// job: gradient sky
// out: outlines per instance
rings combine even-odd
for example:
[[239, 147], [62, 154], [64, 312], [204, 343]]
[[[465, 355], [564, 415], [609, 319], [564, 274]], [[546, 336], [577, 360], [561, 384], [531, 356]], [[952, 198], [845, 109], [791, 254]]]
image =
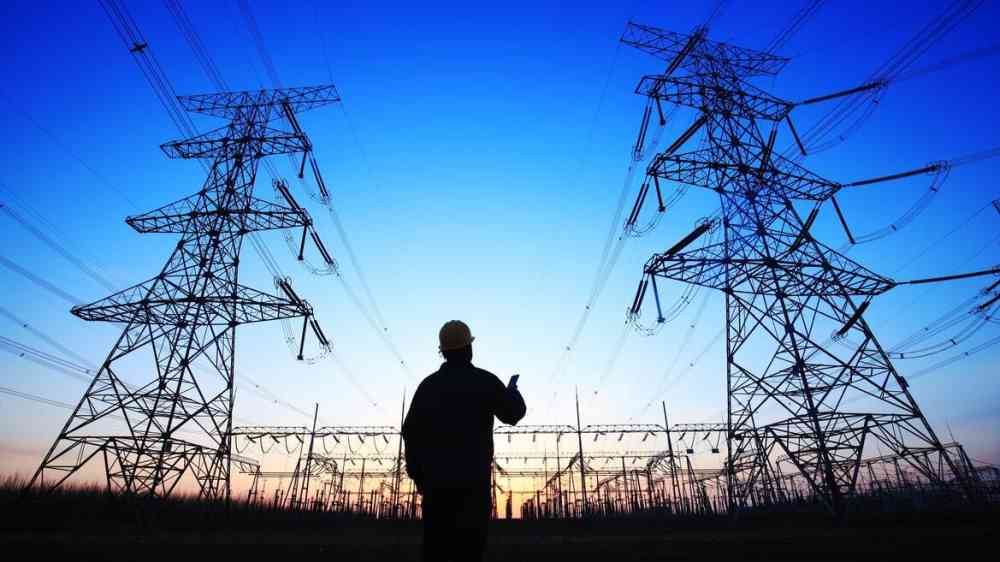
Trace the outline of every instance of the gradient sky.
[[[299, 293], [312, 302], [340, 360], [380, 405], [373, 409], [332, 359], [306, 366], [292, 360], [276, 323], [241, 328], [238, 365], [256, 381], [304, 411], [319, 401], [321, 421], [331, 424], [397, 424], [401, 397], [438, 366], [436, 331], [446, 319], [464, 319], [476, 335], [476, 363], [505, 379], [518, 371], [530, 411], [523, 423], [572, 423], [573, 387], [580, 389], [584, 423], [660, 422], [657, 409], [643, 410], [649, 399], [667, 399], [672, 422], [721, 421], [725, 402], [725, 360], [721, 343], [690, 365], [723, 325], [723, 299], [712, 294], [687, 348], [678, 350], [697, 305], [651, 338], [628, 332], [618, 361], [610, 363], [644, 261], [688, 233], [697, 219], [719, 207], [715, 196], [693, 188], [650, 235], [629, 242], [564, 369], [553, 376], [586, 302], [622, 182], [644, 101], [632, 92], [641, 75], [661, 72], [663, 63], [617, 42], [628, 19], [686, 33], [705, 19], [715, 2], [307, 2], [287, 11], [283, 2], [253, 2], [257, 22], [283, 82], [288, 86], [336, 82], [344, 103], [301, 115], [346, 230], [409, 372], [402, 370], [334, 279], [312, 277], [295, 263], [278, 233], [265, 236]], [[122, 219], [198, 191], [205, 174], [196, 163], [166, 160], [158, 145], [179, 137], [97, 2], [7, 2], [0, 52], [0, 92], [8, 109], [0, 122], [0, 202], [25, 200], [56, 227], [47, 231], [122, 288], [153, 276], [166, 260], [175, 237], [135, 234]], [[893, 85], [861, 131], [837, 148], [804, 161], [816, 173], [841, 182], [883, 175], [996, 147], [999, 57], [986, 57]], [[856, 86], [949, 3], [830, 1], [782, 50], [792, 61], [780, 76], [756, 83], [781, 98], [800, 99]], [[876, 271], [900, 280], [984, 268], [999, 262], [1000, 213], [983, 206], [1000, 194], [995, 184], [1000, 159], [954, 169], [932, 206], [914, 224], [893, 236], [853, 250], [850, 255]], [[977, 460], [1000, 462], [1000, 386], [994, 376], [998, 350], [993, 348], [912, 382], [915, 396], [938, 431], [963, 441]], [[70, 305], [6, 270], [0, 270], [0, 305], [99, 364], [121, 329], [115, 325], [84, 322], [68, 314]], [[266, 75], [234, 1], [183, 3], [230, 87], [253, 90], [266, 84]], [[865, 317], [889, 348], [988, 284], [981, 279], [925, 288], [898, 288], [876, 299]], [[67, 417], [64, 410], [0, 394], [0, 473], [32, 470]], [[179, 94], [213, 90], [161, 2], [132, 0], [126, 3]], [[108, 293], [6, 216], [0, 216], [2, 254], [88, 303]], [[711, 38], [763, 49], [802, 3], [730, 1], [712, 27]], [[846, 193], [841, 202], [857, 232], [887, 225], [926, 190], [926, 176]], [[926, 54], [914, 69], [999, 42], [1000, 5], [989, 1]], [[75, 404], [85, 384], [1, 352], [1, 385]], [[307, 417], [243, 391], [237, 394], [236, 415], [242, 423], [305, 425]], [[343, 244], [321, 205], [309, 206], [354, 291], [362, 290]], [[269, 291], [272, 285], [255, 254], [246, 253], [244, 282]], [[845, 238], [826, 209], [813, 234], [837, 248]], [[24, 329], [0, 317], [0, 335], [56, 352]], [[655, 393], [672, 358], [679, 357], [676, 380], [662, 396]], [[963, 348], [932, 359], [898, 362], [902, 373], [918, 371]], [[663, 138], [672, 139], [687, 126], [683, 121], [669, 124]], [[997, 336], [993, 325], [965, 348]], [[223, 124], [197, 116], [201, 131]], [[804, 113], [797, 124], [802, 131], [818, 113]], [[293, 175], [286, 160], [274, 159], [284, 174]], [[274, 196], [262, 181], [259, 196]]]

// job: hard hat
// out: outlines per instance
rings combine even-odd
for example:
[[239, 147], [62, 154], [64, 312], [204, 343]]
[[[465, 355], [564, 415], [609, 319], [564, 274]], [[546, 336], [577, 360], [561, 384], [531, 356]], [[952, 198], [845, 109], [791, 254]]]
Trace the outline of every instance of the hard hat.
[[470, 328], [464, 322], [457, 320], [452, 320], [445, 323], [439, 331], [439, 351], [445, 351], [459, 349], [471, 344], [475, 339], [471, 334]]

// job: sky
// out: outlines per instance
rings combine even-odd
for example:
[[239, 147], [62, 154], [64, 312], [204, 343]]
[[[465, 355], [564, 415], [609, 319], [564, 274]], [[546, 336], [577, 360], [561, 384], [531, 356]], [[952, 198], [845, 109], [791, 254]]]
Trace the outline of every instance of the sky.
[[[666, 400], [672, 423], [722, 421], [725, 407], [725, 346], [712, 340], [726, 318], [720, 294], [701, 298], [652, 337], [626, 330], [625, 316], [646, 260], [687, 234], [698, 220], [719, 208], [715, 194], [692, 188], [649, 235], [628, 241], [570, 352], [565, 352], [588, 301], [645, 103], [633, 91], [641, 76], [662, 71], [662, 62], [618, 42], [628, 20], [686, 33], [707, 18], [716, 2], [305, 2], [289, 10], [285, 2], [251, 2], [264, 43], [285, 86], [336, 83], [343, 103], [301, 114], [349, 241], [405, 369], [334, 277], [315, 277], [297, 264], [278, 233], [265, 234], [272, 251], [316, 311], [336, 355], [310, 365], [294, 361], [276, 323], [240, 328], [235, 415], [239, 424], [305, 425], [316, 402], [321, 423], [397, 425], [402, 398], [439, 365], [437, 329], [450, 318], [466, 320], [476, 337], [476, 363], [505, 379], [518, 372], [531, 424], [574, 422], [574, 391], [579, 392], [583, 423], [663, 422], [658, 409], [646, 405]], [[8, 2], [0, 53], [0, 93], [8, 109], [0, 120], [0, 202], [41, 215], [47, 233], [122, 289], [158, 273], [176, 240], [171, 235], [138, 235], [123, 219], [197, 192], [205, 178], [198, 163], [166, 159], [158, 145], [180, 137], [97, 2]], [[994, 102], [1000, 57], [985, 56], [891, 85], [865, 125], [839, 146], [802, 162], [818, 175], [844, 182], [888, 174], [995, 148], [998, 114]], [[781, 75], [754, 83], [782, 99], [805, 99], [858, 85], [949, 3], [828, 2], [778, 53], [792, 59]], [[927, 211], [895, 235], [851, 250], [850, 256], [879, 273], [901, 280], [982, 269], [998, 263], [1000, 216], [991, 206], [1000, 159], [955, 168]], [[938, 432], [962, 441], [975, 459], [1000, 463], [1000, 385], [995, 381], [996, 347], [912, 380], [912, 392]], [[3, 268], [0, 307], [97, 365], [119, 335], [120, 326], [85, 322], [69, 314], [70, 303]], [[265, 88], [269, 80], [235, 1], [182, 2], [212, 58], [233, 90]], [[875, 299], [865, 319], [890, 348], [989, 284], [978, 279], [924, 287], [901, 287]], [[63, 409], [0, 394], [0, 474], [32, 471], [67, 417]], [[178, 94], [212, 92], [212, 87], [162, 2], [125, 2]], [[4, 214], [0, 219], [1, 254], [84, 303], [104, 297], [109, 292]], [[749, 48], [763, 49], [801, 7], [800, 3], [730, 0], [714, 20], [709, 37]], [[920, 177], [849, 192], [840, 201], [856, 233], [891, 223], [927, 190], [928, 177]], [[1000, 5], [988, 1], [915, 62], [914, 69], [998, 44]], [[1, 352], [2, 386], [75, 405], [87, 383]], [[325, 209], [299, 190], [353, 292], [364, 294], [357, 268]], [[974, 341], [936, 357], [898, 362], [901, 373], [917, 372], [998, 335], [990, 325]], [[59, 351], [8, 318], [0, 318], [0, 335], [58, 355]], [[812, 234], [835, 248], [845, 242], [835, 218], [826, 207]], [[273, 285], [256, 255], [245, 254], [242, 282], [270, 291]], [[296, 409], [278, 405], [245, 388], [243, 373]], [[667, 143], [687, 127], [682, 120], [669, 122], [662, 136]], [[801, 131], [822, 113], [806, 111], [795, 119]], [[224, 123], [198, 115], [194, 120], [203, 132]], [[275, 197], [267, 182], [259, 183], [258, 196]], [[274, 160], [286, 176], [294, 173], [285, 159]]]

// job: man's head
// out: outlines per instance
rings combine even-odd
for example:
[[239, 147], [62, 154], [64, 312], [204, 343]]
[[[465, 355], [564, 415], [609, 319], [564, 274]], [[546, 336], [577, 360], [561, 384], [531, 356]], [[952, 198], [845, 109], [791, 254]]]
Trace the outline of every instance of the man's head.
[[471, 334], [469, 327], [463, 322], [458, 320], [452, 320], [445, 323], [439, 331], [439, 349], [441, 353], [447, 361], [471, 361], [472, 355], [472, 351], [471, 344], [475, 338]]

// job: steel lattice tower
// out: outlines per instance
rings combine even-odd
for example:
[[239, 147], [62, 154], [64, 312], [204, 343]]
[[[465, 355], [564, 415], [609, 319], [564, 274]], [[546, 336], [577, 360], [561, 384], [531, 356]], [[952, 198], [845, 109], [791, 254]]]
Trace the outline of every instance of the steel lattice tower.
[[[340, 101], [334, 86], [328, 86], [199, 95], [178, 98], [184, 110], [229, 119], [229, 125], [192, 138], [165, 144], [161, 147], [170, 158], [212, 159], [205, 186], [195, 194], [125, 221], [139, 233], [174, 233], [182, 236], [159, 275], [94, 303], [73, 308], [72, 313], [83, 319], [121, 323], [126, 326], [80, 401], [42, 461], [29, 486], [58, 487], [97, 456], [103, 462], [109, 490], [169, 496], [185, 474], [192, 473], [204, 497], [228, 497], [231, 456], [230, 436], [234, 395], [236, 330], [241, 324], [300, 317], [313, 329], [321, 345], [329, 345], [313, 318], [311, 305], [299, 298], [284, 280], [280, 284], [285, 296], [267, 294], [239, 283], [240, 255], [245, 235], [258, 231], [293, 228], [311, 229], [311, 219], [278, 184], [288, 206], [258, 199], [253, 192], [259, 162], [266, 156], [310, 152], [311, 144], [299, 126], [294, 114]], [[271, 126], [284, 118], [294, 130], [285, 132]]]
[[[869, 270], [813, 238], [808, 233], [820, 206], [843, 188], [918, 173], [944, 173], [946, 164], [933, 164], [915, 172], [849, 184], [827, 180], [773, 151], [778, 125], [785, 120], [799, 142], [788, 115], [796, 104], [777, 98], [748, 83], [748, 78], [777, 75], [789, 59], [707, 40], [705, 27], [688, 36], [631, 23], [622, 41], [669, 62], [665, 74], [644, 77], [635, 91], [659, 106], [663, 101], [695, 109], [699, 117], [675, 144], [651, 160], [644, 190], [652, 183], [662, 203], [661, 179], [717, 191], [721, 202], [720, 219], [706, 221], [673, 248], [648, 260], [631, 313], [637, 314], [650, 284], [659, 305], [658, 277], [720, 290], [726, 301], [729, 473], [729, 495], [732, 509], [778, 501], [780, 494], [775, 466], [779, 457], [792, 463], [812, 488], [836, 513], [843, 514], [856, 485], [864, 451], [878, 447], [899, 456], [932, 481], [940, 481], [940, 466], [961, 482], [962, 477], [862, 315], [872, 297], [897, 286], [894, 281]], [[681, 251], [698, 237], [720, 228], [719, 241], [688, 251]], [[700, 130], [705, 130], [700, 149], [680, 154], [677, 149]], [[814, 207], [804, 221], [794, 202]], [[831, 335], [842, 341], [831, 346]]]

